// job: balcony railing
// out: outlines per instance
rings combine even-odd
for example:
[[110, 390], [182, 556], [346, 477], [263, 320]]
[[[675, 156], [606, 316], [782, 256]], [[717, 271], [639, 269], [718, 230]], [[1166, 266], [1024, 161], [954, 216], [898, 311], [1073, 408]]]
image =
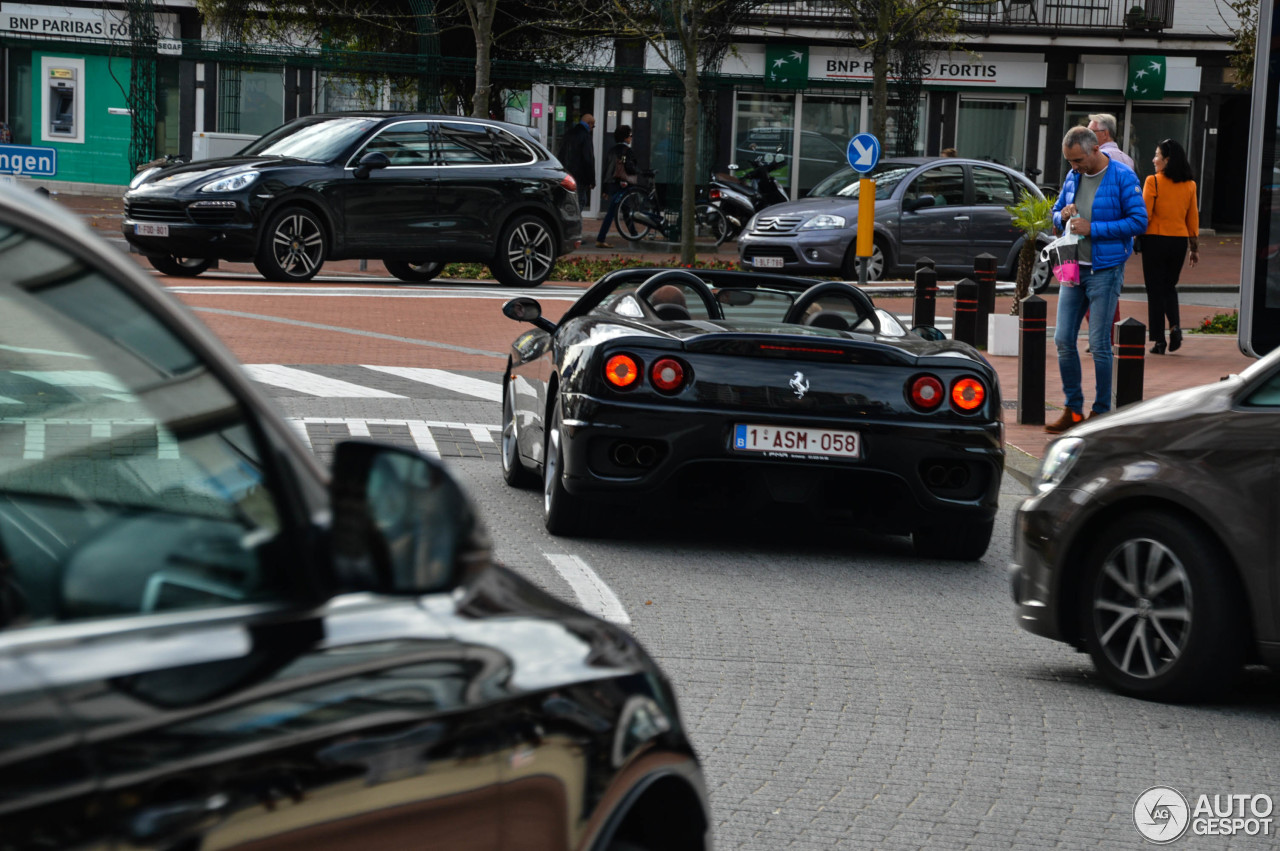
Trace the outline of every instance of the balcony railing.
[[[962, 29], [993, 31], [1015, 30], [1021, 32], [1087, 30], [1125, 31], [1132, 34], [1158, 32], [1173, 26], [1174, 0], [991, 0], [987, 3], [980, 0], [957, 0], [950, 5], [960, 17]], [[849, 19], [848, 6], [835, 0], [784, 0], [760, 4], [751, 17], [779, 23], [840, 26], [840, 21]]]

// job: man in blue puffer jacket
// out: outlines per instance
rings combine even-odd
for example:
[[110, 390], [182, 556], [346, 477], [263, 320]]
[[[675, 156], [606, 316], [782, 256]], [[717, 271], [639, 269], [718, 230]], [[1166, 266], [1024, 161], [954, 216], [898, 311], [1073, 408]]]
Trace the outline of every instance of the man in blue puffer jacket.
[[1147, 214], [1140, 184], [1134, 171], [1099, 150], [1097, 136], [1084, 126], [1073, 127], [1063, 139], [1063, 153], [1071, 168], [1053, 208], [1055, 229], [1079, 234], [1080, 285], [1060, 287], [1054, 340], [1065, 397], [1064, 414], [1056, 421], [1045, 425], [1046, 432], [1058, 434], [1084, 419], [1082, 373], [1077, 340], [1086, 309], [1100, 321], [1090, 324], [1089, 340], [1095, 369], [1096, 391], [1091, 416], [1112, 409], [1112, 357], [1110, 317], [1114, 315], [1123, 283], [1124, 266], [1132, 251], [1132, 238], [1147, 229]]

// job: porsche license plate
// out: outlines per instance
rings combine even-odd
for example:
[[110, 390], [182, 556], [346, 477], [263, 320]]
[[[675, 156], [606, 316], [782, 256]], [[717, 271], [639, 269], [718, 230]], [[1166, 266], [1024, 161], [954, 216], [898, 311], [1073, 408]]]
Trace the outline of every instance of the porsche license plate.
[[759, 268], [784, 268], [784, 261], [782, 257], [775, 257], [762, 256], [753, 258], [753, 266]]
[[169, 237], [169, 229], [167, 224], [139, 223], [135, 223], [135, 235], [144, 236]]
[[809, 428], [795, 428], [753, 424], [737, 424], [734, 428], [733, 449], [737, 451], [764, 453], [782, 457], [806, 457], [811, 456], [857, 458], [862, 457], [859, 432]]

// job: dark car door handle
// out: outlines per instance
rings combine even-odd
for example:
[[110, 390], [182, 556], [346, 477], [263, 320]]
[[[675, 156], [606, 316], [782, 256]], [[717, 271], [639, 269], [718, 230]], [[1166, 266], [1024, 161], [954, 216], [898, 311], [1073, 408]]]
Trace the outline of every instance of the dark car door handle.
[[133, 840], [139, 844], [153, 844], [171, 838], [184, 838], [192, 831], [211, 825], [215, 817], [228, 807], [231, 799], [225, 794], [219, 793], [202, 798], [176, 801], [143, 809], [130, 821], [130, 833]]

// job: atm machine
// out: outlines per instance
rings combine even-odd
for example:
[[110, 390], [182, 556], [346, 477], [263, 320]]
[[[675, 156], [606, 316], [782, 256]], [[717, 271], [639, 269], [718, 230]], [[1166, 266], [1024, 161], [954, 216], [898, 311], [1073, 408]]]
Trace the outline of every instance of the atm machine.
[[77, 87], [76, 72], [74, 68], [50, 67], [49, 72], [48, 89], [47, 93], [48, 103], [46, 114], [49, 123], [48, 134], [52, 137], [77, 137], [76, 118], [76, 107]]

